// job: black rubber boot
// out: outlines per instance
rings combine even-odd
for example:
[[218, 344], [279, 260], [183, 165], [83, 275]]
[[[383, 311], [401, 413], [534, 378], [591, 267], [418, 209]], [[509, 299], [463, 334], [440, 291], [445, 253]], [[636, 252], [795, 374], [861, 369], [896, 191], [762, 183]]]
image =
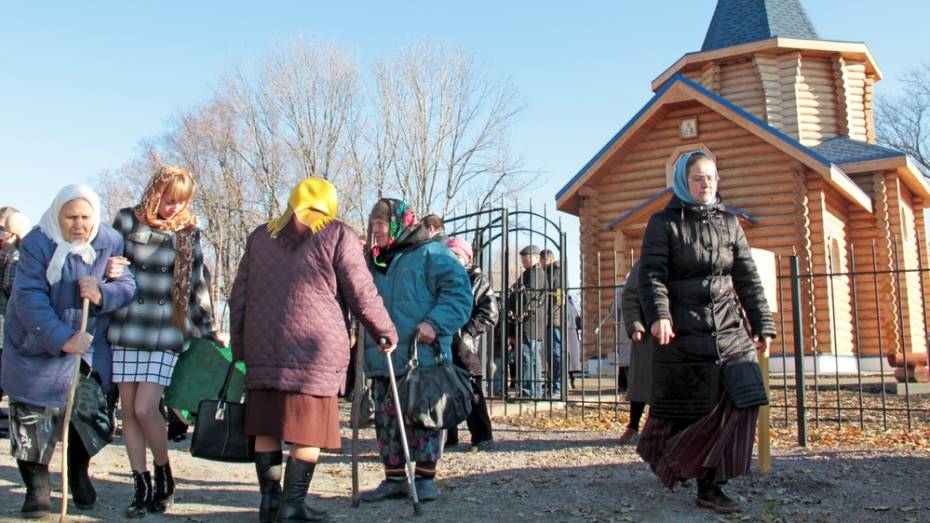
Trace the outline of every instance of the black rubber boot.
[[148, 471], [142, 472], [132, 471], [135, 489], [133, 499], [126, 511], [126, 517], [132, 519], [145, 517], [151, 508], [153, 492], [151, 475]]
[[18, 467], [26, 488], [26, 497], [21, 509], [21, 516], [26, 519], [39, 519], [48, 515], [51, 510], [50, 492], [48, 470], [48, 466], [37, 463], [17, 460]]
[[327, 512], [316, 510], [305, 504], [305, 499], [314, 471], [316, 464], [299, 460], [289, 455], [285, 472], [283, 492], [276, 519], [277, 523], [291, 523], [311, 521], [324, 521], [327, 517]]
[[282, 489], [281, 488], [282, 466], [283, 459], [282, 450], [270, 452], [255, 452], [255, 466], [261, 493], [261, 501], [259, 511], [259, 519], [261, 523], [273, 523], [277, 513]]
[[162, 465], [154, 465], [154, 493], [152, 499], [151, 512], [163, 513], [174, 503], [175, 484], [169, 462]]
[[68, 459], [68, 483], [73, 502], [78, 509], [87, 510], [92, 509], [95, 504], [97, 497], [95, 489], [89, 477], [88, 472], [90, 457], [78, 435], [73, 429], [69, 434]]

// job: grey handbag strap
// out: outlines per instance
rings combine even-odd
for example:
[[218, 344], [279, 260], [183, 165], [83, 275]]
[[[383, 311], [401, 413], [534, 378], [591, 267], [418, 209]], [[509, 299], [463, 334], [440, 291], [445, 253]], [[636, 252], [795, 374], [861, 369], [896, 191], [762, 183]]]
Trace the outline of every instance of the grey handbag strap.
[[[418, 342], [415, 335], [410, 345], [410, 352], [407, 364], [408, 368], [415, 368], [419, 366]], [[446, 358], [438, 342], [434, 340], [435, 341], [427, 345], [434, 350], [438, 364], [442, 364]]]

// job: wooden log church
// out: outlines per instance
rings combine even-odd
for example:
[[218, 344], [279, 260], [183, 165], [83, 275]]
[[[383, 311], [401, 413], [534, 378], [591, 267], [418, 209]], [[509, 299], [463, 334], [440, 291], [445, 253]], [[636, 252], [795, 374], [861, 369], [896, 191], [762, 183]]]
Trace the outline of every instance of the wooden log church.
[[[672, 166], [682, 153], [700, 149], [716, 158], [721, 178], [719, 189], [726, 203], [739, 210], [751, 247], [769, 250], [781, 259], [779, 273], [787, 275], [787, 256], [798, 255], [803, 272], [835, 276], [808, 278], [801, 283], [806, 354], [826, 364], [854, 371], [864, 357], [874, 362], [883, 356], [902, 378], [906, 355], [908, 371], [927, 366], [927, 292], [919, 272], [891, 273], [894, 268], [915, 269], [926, 260], [924, 210], [930, 203], [930, 186], [907, 154], [877, 145], [873, 113], [873, 87], [882, 74], [865, 44], [821, 39], [798, 0], [719, 0], [701, 50], [686, 54], [652, 81], [653, 97], [556, 195], [558, 209], [580, 217], [583, 286], [616, 285], [638, 256], [646, 222], [671, 199]], [[793, 353], [789, 280], [780, 279], [783, 302], [785, 353]], [[601, 299], [584, 299], [588, 335], [614, 293], [604, 292]], [[878, 274], [852, 279], [849, 270], [872, 271], [874, 259]], [[783, 350], [780, 340], [773, 346], [773, 355]]]

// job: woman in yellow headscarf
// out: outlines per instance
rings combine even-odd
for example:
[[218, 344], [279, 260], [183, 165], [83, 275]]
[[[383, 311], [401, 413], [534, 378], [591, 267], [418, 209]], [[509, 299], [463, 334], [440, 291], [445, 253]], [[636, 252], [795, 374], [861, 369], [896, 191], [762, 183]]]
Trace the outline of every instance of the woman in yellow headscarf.
[[[230, 302], [231, 343], [235, 357], [245, 361], [249, 371], [245, 381], [250, 394], [246, 409], [246, 433], [255, 437], [255, 463], [261, 492], [260, 521], [273, 521], [277, 512], [278, 521], [315, 521], [324, 518], [326, 513], [303, 504], [321, 448], [340, 448], [337, 395], [344, 386], [350, 351], [348, 312], [357, 317], [374, 339], [385, 338], [387, 347], [396, 344], [397, 334], [368, 270], [358, 235], [347, 225], [337, 219], [337, 192], [329, 181], [311, 177], [298, 184], [291, 193], [286, 211], [277, 219], [258, 227], [249, 237], [232, 290]], [[292, 445], [284, 477], [283, 493], [281, 483], [283, 440]]]

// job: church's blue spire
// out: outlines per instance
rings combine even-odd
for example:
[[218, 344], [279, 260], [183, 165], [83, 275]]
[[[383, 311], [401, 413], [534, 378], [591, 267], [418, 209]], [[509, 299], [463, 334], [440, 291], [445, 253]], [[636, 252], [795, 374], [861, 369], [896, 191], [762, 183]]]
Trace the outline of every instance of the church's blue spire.
[[718, 2], [701, 50], [706, 51], [777, 37], [811, 40], [819, 40], [819, 36], [799, 0], [718, 0]]

